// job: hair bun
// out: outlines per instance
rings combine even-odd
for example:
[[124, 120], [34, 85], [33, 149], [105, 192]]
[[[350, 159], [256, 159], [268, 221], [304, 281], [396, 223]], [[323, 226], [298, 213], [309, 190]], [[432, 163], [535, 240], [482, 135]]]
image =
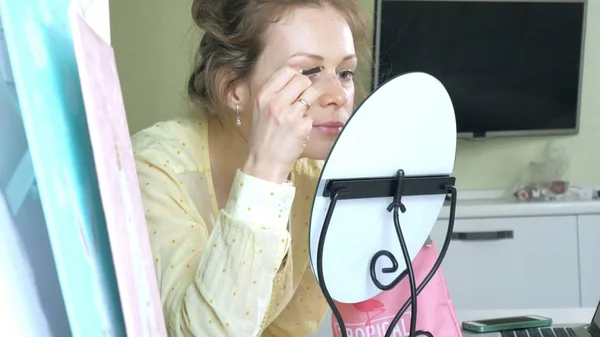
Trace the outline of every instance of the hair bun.
[[192, 4], [191, 12], [193, 19], [197, 26], [201, 28], [208, 26], [214, 25], [218, 25], [222, 20], [222, 16], [223, 8], [226, 4], [227, 0], [194, 0]]

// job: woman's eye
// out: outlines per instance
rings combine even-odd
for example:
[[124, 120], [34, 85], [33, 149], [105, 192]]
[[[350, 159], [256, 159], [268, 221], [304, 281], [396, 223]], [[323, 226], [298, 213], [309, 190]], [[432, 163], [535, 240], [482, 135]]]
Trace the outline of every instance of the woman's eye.
[[338, 75], [341, 80], [345, 81], [349, 81], [353, 80], [354, 74], [354, 72], [350, 70], [346, 70], [339, 72], [339, 74]]

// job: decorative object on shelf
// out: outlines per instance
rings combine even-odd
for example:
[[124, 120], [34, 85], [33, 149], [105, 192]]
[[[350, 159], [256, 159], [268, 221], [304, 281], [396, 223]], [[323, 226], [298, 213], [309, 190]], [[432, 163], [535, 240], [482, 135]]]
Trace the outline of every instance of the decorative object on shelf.
[[539, 162], [531, 162], [523, 171], [520, 178], [513, 188], [513, 194], [517, 199], [522, 201], [535, 200], [541, 201], [562, 199], [566, 198], [569, 187], [569, 182], [562, 179], [569, 167], [570, 161], [566, 149], [556, 141], [552, 140], [547, 143], [542, 153], [542, 160]]
[[587, 200], [595, 200], [600, 199], [600, 192], [597, 188], [582, 186], [584, 187], [576, 186], [570, 186], [567, 193], [577, 199], [582, 201]]

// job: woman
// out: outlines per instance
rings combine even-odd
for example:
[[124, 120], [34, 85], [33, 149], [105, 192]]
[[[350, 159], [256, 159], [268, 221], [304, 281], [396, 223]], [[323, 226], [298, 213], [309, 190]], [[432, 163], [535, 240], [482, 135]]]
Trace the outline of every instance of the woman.
[[[351, 114], [354, 102], [355, 41], [364, 30], [356, 2], [348, 0], [297, 0], [275, 1], [243, 0], [195, 0], [192, 9], [195, 22], [205, 33], [200, 43], [196, 67], [189, 81], [189, 93], [201, 110], [191, 119], [175, 120], [157, 124], [133, 136], [134, 149], [165, 318], [170, 336], [304, 336], [318, 330], [328, 308], [308, 263], [308, 224], [311, 204], [322, 161], [326, 158], [338, 133]], [[321, 71], [308, 77], [302, 71], [316, 68]]]

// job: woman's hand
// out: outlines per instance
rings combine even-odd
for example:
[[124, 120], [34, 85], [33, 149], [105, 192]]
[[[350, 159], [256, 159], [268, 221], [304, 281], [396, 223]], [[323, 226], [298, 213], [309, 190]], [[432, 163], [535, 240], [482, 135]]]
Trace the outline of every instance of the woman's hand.
[[263, 86], [258, 94], [253, 106], [252, 131], [249, 141], [250, 149], [249, 156], [241, 171], [261, 179], [278, 183], [282, 183], [286, 181], [294, 163], [301, 155], [310, 137], [313, 120], [307, 115], [308, 107], [318, 100], [319, 91], [313, 87], [310, 79], [299, 71], [291, 67], [283, 67], [274, 73]]

